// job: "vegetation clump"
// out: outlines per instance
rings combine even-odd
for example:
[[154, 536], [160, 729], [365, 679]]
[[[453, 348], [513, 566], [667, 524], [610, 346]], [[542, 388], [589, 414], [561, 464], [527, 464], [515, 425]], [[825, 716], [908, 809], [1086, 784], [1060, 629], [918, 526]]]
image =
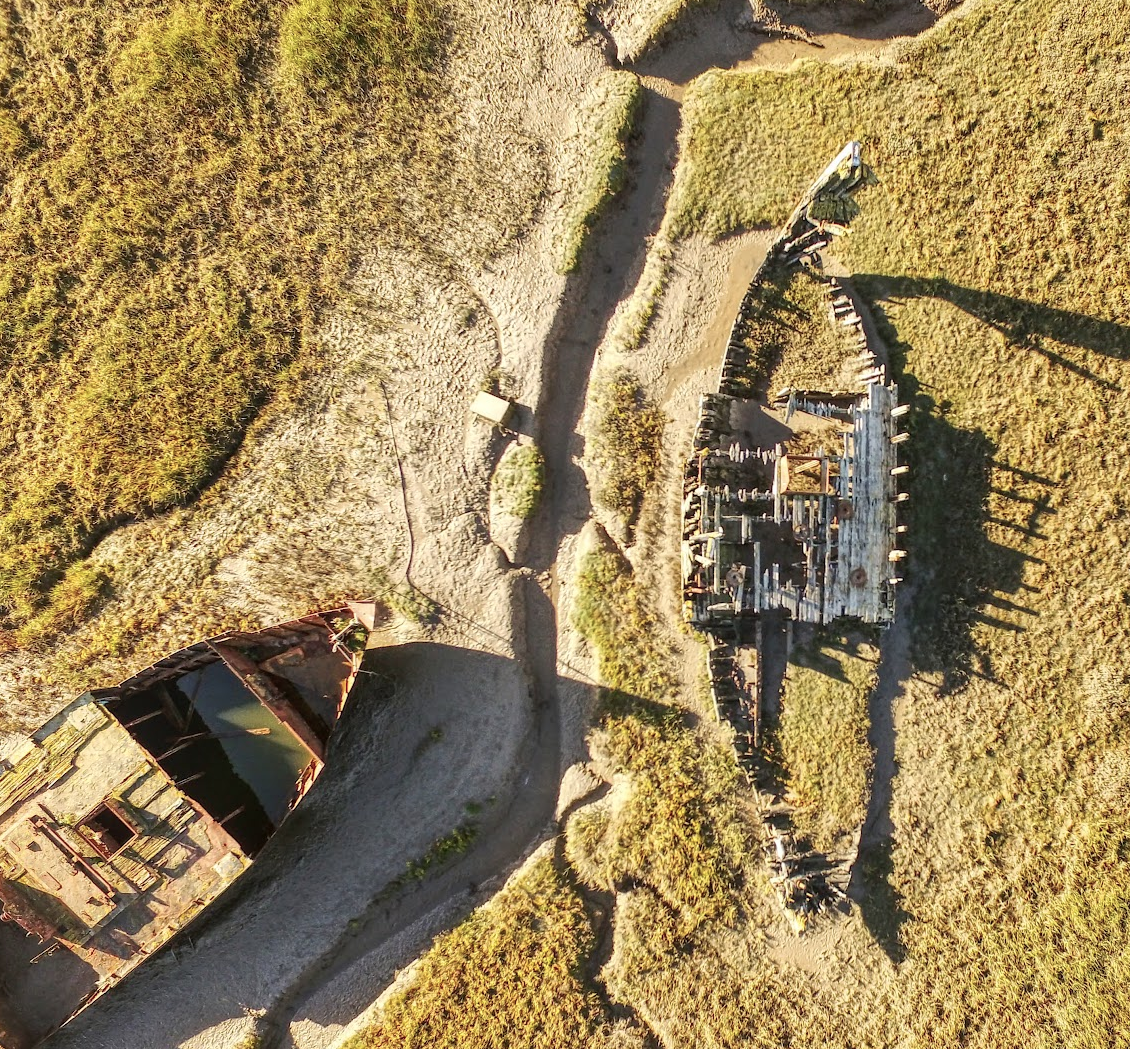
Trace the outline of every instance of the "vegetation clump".
[[355, 97], [371, 90], [377, 93], [385, 103], [395, 104], [414, 95], [413, 83], [426, 76], [434, 66], [442, 27], [440, 6], [420, 0], [299, 0], [288, 8], [281, 19], [279, 42], [281, 73], [306, 91], [314, 94], [331, 93]]
[[568, 825], [567, 855], [585, 881], [608, 890], [626, 881], [650, 885], [688, 930], [707, 920], [733, 915], [736, 888], [740, 883], [749, 837], [735, 805], [736, 768], [730, 755], [716, 744], [703, 741], [685, 724], [680, 709], [668, 704], [673, 683], [668, 654], [658, 645], [659, 623], [624, 559], [612, 551], [587, 554], [578, 575], [574, 622], [596, 649], [602, 679], [608, 687], [591, 747], [600, 760], [625, 781], [625, 793], [614, 802], [581, 811]]
[[626, 178], [626, 144], [633, 130], [642, 102], [642, 88], [636, 75], [625, 69], [603, 73], [592, 83], [581, 102], [574, 134], [566, 141], [564, 168], [569, 184], [557, 235], [557, 266], [562, 273], [572, 273], [579, 264], [583, 248], [600, 215], [622, 188]]
[[636, 376], [628, 368], [618, 368], [597, 379], [593, 397], [593, 421], [591, 429], [591, 453], [598, 471], [596, 498], [601, 504], [622, 516], [628, 524], [634, 523], [644, 494], [658, 471], [662, 435], [666, 421], [661, 410], [649, 400]]
[[793, 831], [821, 851], [827, 852], [838, 846], [849, 847], [852, 834], [863, 821], [873, 761], [867, 737], [869, 723], [868, 698], [875, 684], [878, 649], [847, 636], [837, 635], [818, 639], [792, 653], [783, 692], [779, 721], [771, 745], [783, 770], [786, 798], [797, 807], [792, 819]]
[[577, 575], [573, 612], [575, 626], [595, 649], [601, 678], [609, 687], [651, 701], [662, 702], [671, 698], [676, 682], [671, 670], [671, 654], [662, 642], [662, 630], [653, 605], [646, 599], [627, 562], [618, 551], [594, 551], [583, 558]]
[[540, 504], [545, 482], [545, 461], [539, 449], [533, 445], [511, 445], [504, 454], [492, 478], [492, 486], [504, 512], [525, 521], [532, 517]]

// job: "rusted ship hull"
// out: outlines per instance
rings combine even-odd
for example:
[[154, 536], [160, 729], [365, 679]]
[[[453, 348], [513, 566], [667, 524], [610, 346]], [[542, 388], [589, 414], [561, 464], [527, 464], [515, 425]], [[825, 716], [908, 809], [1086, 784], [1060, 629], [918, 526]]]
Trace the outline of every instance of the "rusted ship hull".
[[0, 1049], [27, 1049], [40, 1043], [166, 943], [214, 901], [251, 863], [322, 771], [330, 737], [351, 690], [374, 622], [375, 608], [366, 602], [318, 613], [255, 632], [229, 632], [176, 652], [114, 687], [88, 692], [36, 732], [0, 765]]

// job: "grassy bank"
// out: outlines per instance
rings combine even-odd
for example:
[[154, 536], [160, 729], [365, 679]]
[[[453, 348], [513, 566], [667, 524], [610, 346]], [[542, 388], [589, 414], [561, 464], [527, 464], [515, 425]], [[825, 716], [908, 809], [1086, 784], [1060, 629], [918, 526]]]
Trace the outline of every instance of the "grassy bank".
[[984, 3], [880, 65], [805, 66], [788, 73], [710, 73], [691, 86], [684, 107], [683, 156], [672, 199], [672, 225], [714, 233], [783, 220], [796, 196], [849, 137], [861, 138], [883, 185], [869, 191], [853, 235], [838, 248], [877, 311], [913, 412], [911, 538], [917, 580], [914, 671], [899, 732], [894, 800], [895, 843], [882, 897], [911, 966], [895, 996], [913, 1006], [915, 1045], [1116, 1045], [1130, 1027], [1127, 1006], [1115, 989], [1129, 958], [1121, 930], [1130, 900], [1126, 811], [1102, 808], [1103, 791], [1126, 789], [1127, 680], [1121, 657], [1130, 640], [1123, 564], [1130, 528], [1122, 498], [1130, 409], [1124, 374], [1130, 345], [1130, 263], [1118, 240], [1130, 213], [1130, 119], [1119, 99], [1130, 72], [1130, 31], [1120, 4], [1107, 0], [1080, 9], [1060, 0]]
[[573, 272], [579, 264], [584, 246], [599, 217], [626, 181], [626, 144], [634, 129], [642, 103], [642, 88], [636, 75], [623, 69], [602, 74], [590, 85], [581, 102], [575, 120], [575, 131], [565, 143], [564, 177], [566, 182], [566, 197], [556, 234], [557, 267], [563, 273]]
[[588, 988], [581, 974], [596, 939], [581, 898], [556, 872], [551, 858], [544, 856], [535, 860], [486, 905], [451, 932], [441, 937], [421, 960], [405, 988], [391, 996], [370, 1027], [349, 1040], [342, 1049], [384, 1049], [388, 1047], [432, 1047], [448, 1049], [507, 1045], [543, 1049], [572, 1045], [632, 1049], [640, 1043], [623, 1025], [616, 1027], [598, 997]]
[[596, 649], [601, 678], [607, 686], [597, 729], [590, 742], [595, 757], [620, 782], [606, 802], [581, 811], [569, 824], [567, 855], [584, 880], [606, 890], [627, 883], [649, 886], [689, 929], [704, 921], [733, 915], [749, 838], [735, 799], [737, 776], [731, 756], [716, 742], [702, 739], [686, 725], [681, 708], [669, 704], [672, 684], [669, 655], [661, 646], [662, 631], [646, 594], [619, 553], [601, 552], [587, 555], [578, 574], [575, 623]]

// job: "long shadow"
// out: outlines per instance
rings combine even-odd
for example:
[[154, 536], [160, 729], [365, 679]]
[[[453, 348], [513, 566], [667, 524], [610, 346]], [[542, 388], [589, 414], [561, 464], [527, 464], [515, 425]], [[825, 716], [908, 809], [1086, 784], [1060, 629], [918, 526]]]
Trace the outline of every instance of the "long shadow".
[[861, 274], [854, 278], [871, 300], [897, 298], [934, 298], [947, 301], [1000, 332], [1012, 343], [1039, 354], [1060, 367], [1113, 392], [1121, 388], [1043, 344], [1044, 337], [1117, 360], [1130, 360], [1130, 327], [1116, 322], [984, 290], [963, 287], [943, 278], [927, 278], [873, 274]]
[[[942, 297], [1033, 349], [1041, 335], [1120, 359], [1130, 354], [1130, 331], [1116, 324], [954, 286], [950, 282], [865, 275], [852, 278], [867, 300], [878, 332], [888, 347], [902, 402], [910, 405], [904, 461], [911, 467], [907, 516], [910, 588], [901, 593], [899, 619], [885, 640], [878, 688], [872, 698], [870, 740], [875, 756], [875, 774], [851, 888], [865, 923], [888, 955], [898, 963], [905, 955], [900, 929], [908, 919], [893, 877], [892, 850], [897, 836], [891, 815], [893, 782], [898, 773], [894, 708], [909, 678], [918, 672], [939, 675], [943, 694], [957, 693], [974, 676], [994, 678], [989, 652], [975, 644], [975, 626], [1020, 632], [1024, 623], [991, 612], [1037, 614], [1018, 597], [1031, 589], [1022, 581], [1026, 564], [1040, 561], [1037, 555], [993, 541], [988, 534], [990, 492], [1008, 496], [1032, 507], [1025, 526], [1012, 529], [1028, 547], [1041, 538], [1037, 524], [1047, 512], [1054, 482], [1003, 462], [993, 441], [983, 431], [959, 426], [942, 391], [926, 387], [907, 367], [910, 351], [880, 305], [883, 299], [916, 296]], [[999, 481], [1002, 472], [1011, 474], [1019, 484], [1043, 487], [1037, 495], [1017, 495]]]
[[[906, 367], [908, 349], [873, 294], [880, 289], [885, 296], [908, 295], [909, 283], [894, 278], [854, 277], [857, 284], [867, 289], [878, 329], [888, 346], [902, 401], [912, 408], [906, 424], [912, 438], [905, 446], [905, 460], [911, 468], [908, 544], [912, 555], [911, 568], [915, 582], [913, 663], [915, 671], [941, 674], [943, 692], [957, 691], [974, 675], [994, 677], [988, 654], [973, 643], [973, 629], [977, 622], [1015, 631], [1024, 627], [983, 612], [982, 605], [1032, 614], [1023, 604], [992, 595], [1022, 593], [1025, 565], [1042, 560], [1034, 554], [991, 540], [985, 529], [992, 519], [987, 506], [994, 472], [1002, 469], [997, 446], [982, 430], [959, 427], [953, 419], [951, 404], [936, 390], [928, 390]], [[1014, 528], [1026, 543], [1041, 538], [1037, 525], [1042, 514], [1052, 512], [1048, 504], [1054, 483], [1034, 476], [1025, 483], [1046, 485], [1046, 490], [1031, 499], [1033, 510], [1025, 527]], [[1057, 311], [1044, 311], [1045, 328], [1063, 341], [1070, 320]], [[915, 282], [915, 286], [943, 290], [944, 282]], [[1004, 309], [998, 301], [991, 309]]]

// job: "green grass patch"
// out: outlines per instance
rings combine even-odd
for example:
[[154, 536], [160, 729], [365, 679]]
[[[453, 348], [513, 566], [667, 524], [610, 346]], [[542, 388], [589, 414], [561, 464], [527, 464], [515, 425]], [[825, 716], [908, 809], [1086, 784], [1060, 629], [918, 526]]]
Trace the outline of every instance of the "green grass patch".
[[407, 988], [392, 997], [367, 1029], [349, 1040], [343, 1049], [384, 1049], [388, 1047], [434, 1047], [438, 1049], [469, 1049], [488, 1046], [522, 1046], [531, 1049], [553, 1049], [573, 1045], [601, 1047], [615, 1045], [611, 1019], [581, 974], [596, 941], [580, 895], [555, 871], [551, 858], [539, 858], [461, 925], [438, 940], [421, 961]]
[[[438, 229], [463, 244], [469, 258], [496, 250], [530, 181], [510, 171], [476, 201], [475, 232], [456, 233], [470, 160], [457, 147], [455, 103], [443, 80], [449, 26], [445, 7], [392, 0], [307, 0], [286, 6], [263, 0], [201, 0], [191, 4], [69, 1], [0, 21], [0, 161], [10, 193], [0, 217], [0, 632], [4, 646], [35, 644], [74, 619], [73, 587], [58, 584], [107, 532], [138, 517], [194, 502], [242, 444], [298, 399], [325, 357], [314, 337], [326, 309], [338, 300], [356, 258], [383, 237], [410, 249], [431, 250]], [[472, 183], [492, 167], [476, 159]]]
[[471, 822], [466, 822], [442, 838], [437, 840], [422, 857], [409, 862], [407, 868], [408, 877], [419, 882], [435, 867], [442, 864], [455, 856], [465, 853], [476, 840], [478, 832], [477, 826]]
[[564, 171], [567, 182], [566, 198], [557, 235], [557, 266], [562, 273], [571, 273], [578, 267], [584, 246], [600, 215], [625, 184], [626, 176], [626, 144], [633, 131], [642, 104], [642, 88], [636, 75], [623, 69], [603, 73], [591, 84], [580, 104], [576, 119], [576, 130], [565, 145]]
[[420, 0], [300, 0], [288, 7], [282, 18], [279, 37], [280, 73], [311, 94], [334, 93], [356, 97], [373, 91], [385, 102], [396, 104], [414, 94], [409, 84], [427, 73], [435, 65], [438, 40], [442, 30], [440, 7]]
[[589, 433], [589, 451], [596, 466], [597, 478], [595, 497], [602, 505], [621, 515], [629, 525], [635, 522], [645, 492], [654, 478], [658, 469], [662, 438], [666, 420], [660, 409], [648, 399], [639, 381], [628, 368], [618, 368], [601, 376], [595, 381], [592, 397], [593, 420]]
[[241, 76], [239, 38], [225, 35], [220, 24], [210, 22], [202, 8], [177, 7], [164, 16], [144, 21], [138, 33], [123, 49], [113, 65], [114, 83], [123, 96], [134, 98], [138, 104], [149, 107], [155, 102], [170, 115], [199, 114], [209, 108], [228, 106], [236, 104]]
[[785, 796], [798, 809], [792, 820], [794, 831], [821, 852], [848, 847], [854, 831], [863, 821], [873, 760], [867, 737], [869, 724], [868, 699], [876, 681], [877, 649], [848, 635], [832, 635], [792, 651], [781, 702], [780, 717], [770, 744], [776, 761], [783, 767]]
[[537, 446], [515, 444], [507, 448], [492, 477], [492, 487], [502, 508], [506, 513], [523, 520], [531, 518], [539, 506], [545, 483], [545, 460]]

